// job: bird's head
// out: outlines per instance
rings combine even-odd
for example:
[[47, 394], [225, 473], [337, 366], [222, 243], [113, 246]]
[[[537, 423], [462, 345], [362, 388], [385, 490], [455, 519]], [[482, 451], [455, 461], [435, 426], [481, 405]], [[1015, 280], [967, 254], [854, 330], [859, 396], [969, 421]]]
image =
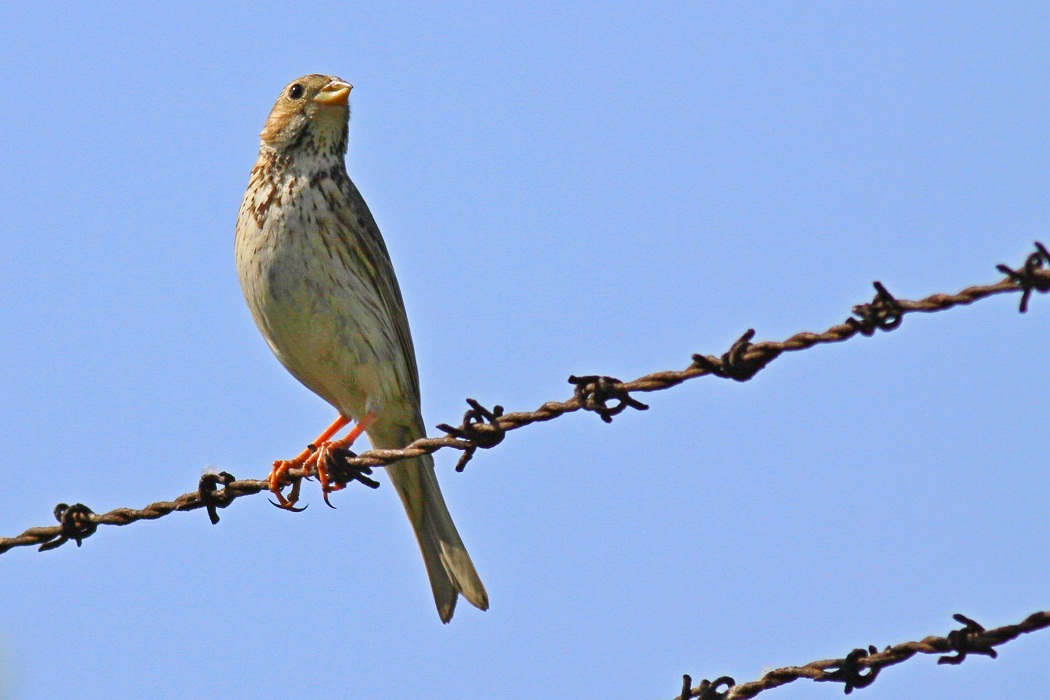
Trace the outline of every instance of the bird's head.
[[349, 112], [348, 99], [352, 86], [340, 78], [312, 73], [288, 84], [278, 98], [261, 133], [262, 145], [291, 156], [298, 149], [306, 149], [316, 155], [342, 155], [346, 150]]

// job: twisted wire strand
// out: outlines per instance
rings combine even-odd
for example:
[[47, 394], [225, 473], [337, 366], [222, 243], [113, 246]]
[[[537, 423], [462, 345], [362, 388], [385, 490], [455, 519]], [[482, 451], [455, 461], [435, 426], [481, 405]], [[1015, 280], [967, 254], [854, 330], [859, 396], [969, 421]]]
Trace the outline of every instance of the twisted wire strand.
[[[905, 314], [938, 312], [969, 304], [999, 294], [1022, 292], [1020, 311], [1025, 313], [1032, 292], [1050, 292], [1050, 251], [1039, 242], [1022, 267], [1016, 270], [1000, 264], [996, 268], [1007, 277], [996, 283], [969, 287], [955, 294], [937, 293], [916, 301], [896, 299], [877, 281], [874, 301], [853, 307], [853, 316], [821, 333], [800, 332], [782, 341], [751, 343], [756, 331], [749, 330], [721, 357], [694, 355], [692, 364], [685, 369], [655, 372], [627, 382], [596, 375], [568, 378], [575, 388], [573, 397], [563, 401], [548, 401], [533, 411], [505, 413], [501, 405], [489, 410], [473, 399], [466, 399], [470, 407], [458, 428], [443, 423], [437, 426], [446, 436], [419, 439], [400, 449], [374, 449], [346, 458], [344, 468], [365, 470], [448, 448], [463, 452], [455, 470], [462, 471], [477, 450], [497, 446], [509, 431], [581, 410], [593, 411], [607, 422], [626, 409], [645, 410], [649, 407], [631, 396], [632, 392], [662, 391], [707, 374], [745, 382], [784, 352], [805, 350], [819, 344], [841, 342], [859, 335], [871, 336], [878, 330], [889, 331], [898, 328]], [[58, 504], [53, 512], [58, 525], [33, 527], [14, 537], [0, 537], [0, 555], [16, 547], [39, 545], [39, 551], [51, 550], [72, 540], [79, 546], [102, 525], [127, 525], [136, 521], [157, 519], [174, 512], [206, 508], [213, 523], [220, 521], [216, 509], [228, 507], [236, 499], [269, 490], [268, 481], [259, 479], [238, 480], [226, 472], [203, 475], [196, 491], [183, 494], [172, 501], [158, 501], [139, 509], [119, 508], [98, 515], [82, 504]], [[291, 468], [285, 479], [297, 486], [311, 471]]]
[[724, 676], [712, 681], [704, 680], [694, 688], [690, 675], [683, 676], [682, 693], [674, 700], [742, 700], [755, 697], [760, 693], [804, 678], [819, 682], [842, 682], [846, 694], [872, 684], [882, 669], [904, 662], [917, 654], [942, 654], [937, 663], [956, 665], [965, 660], [971, 653], [997, 658], [997, 653], [993, 647], [1006, 643], [1021, 635], [1050, 627], [1050, 611], [1041, 611], [1030, 615], [1019, 623], [988, 630], [973, 620], [960, 614], [955, 614], [954, 619], [964, 625], [961, 629], [953, 630], [946, 636], [928, 636], [919, 641], [906, 642], [886, 647], [881, 653], [875, 646], [855, 649], [844, 658], [813, 661], [805, 665], [778, 668], [766, 673], [758, 680], [738, 684], [730, 677]]

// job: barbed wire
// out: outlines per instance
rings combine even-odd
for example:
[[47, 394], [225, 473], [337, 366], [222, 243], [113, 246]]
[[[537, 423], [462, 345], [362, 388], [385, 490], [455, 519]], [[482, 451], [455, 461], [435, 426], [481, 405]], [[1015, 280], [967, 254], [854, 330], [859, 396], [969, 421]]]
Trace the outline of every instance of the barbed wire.
[[901, 663], [918, 654], [943, 654], [938, 660], [938, 664], [960, 664], [972, 653], [996, 658], [998, 654], [993, 647], [1006, 643], [1023, 634], [1050, 627], [1050, 611], [1035, 612], [1019, 623], [988, 630], [975, 621], [961, 614], [952, 617], [964, 626], [948, 633], [945, 637], [929, 636], [919, 641], [902, 643], [887, 647], [880, 653], [875, 646], [854, 649], [844, 658], [815, 661], [801, 666], [782, 667], [768, 672], [755, 681], [738, 684], [730, 677], [724, 676], [711, 681], [705, 679], [697, 687], [692, 687], [692, 678], [687, 675], [683, 676], [682, 693], [674, 700], [741, 700], [754, 697], [760, 693], [805, 678], [819, 682], [839, 682], [844, 684], [844, 692], [849, 695], [854, 689], [867, 687], [873, 683], [882, 669]]
[[[1050, 292], [1050, 251], [1038, 241], [1020, 269], [997, 265], [1006, 278], [993, 284], [969, 287], [955, 294], [933, 294], [917, 301], [895, 299], [879, 281], [874, 282], [876, 293], [873, 301], [852, 307], [853, 316], [821, 333], [800, 332], [783, 341], [751, 342], [756, 332], [750, 328], [720, 357], [696, 354], [687, 369], [655, 372], [624, 383], [613, 377], [594, 375], [568, 377], [575, 395], [566, 401], [548, 401], [534, 411], [507, 413], [498, 405], [489, 410], [473, 399], [466, 399], [470, 407], [457, 427], [442, 423], [437, 426], [446, 436], [419, 439], [400, 449], [374, 449], [358, 454], [350, 453], [342, 465], [343, 473], [331, 475], [343, 486], [354, 474], [371, 473], [372, 468], [448, 448], [463, 452], [455, 468], [461, 472], [479, 449], [489, 449], [501, 443], [507, 432], [581, 410], [595, 412], [607, 423], [627, 409], [648, 410], [648, 406], [630, 395], [634, 392], [663, 391], [695, 378], [711, 375], [743, 382], [751, 378], [784, 352], [805, 350], [820, 344], [842, 342], [858, 335], [871, 336], [878, 330], [889, 331], [898, 328], [908, 313], [932, 313], [966, 305], [999, 294], [1021, 292], [1020, 312], [1025, 314], [1032, 292]], [[270, 490], [265, 479], [238, 480], [227, 472], [203, 474], [196, 491], [183, 494], [172, 501], [157, 501], [141, 509], [119, 508], [99, 515], [83, 504], [58, 504], [53, 511], [58, 525], [29, 528], [18, 536], [0, 538], [0, 555], [16, 547], [39, 545], [39, 551], [49, 551], [74, 540], [78, 547], [102, 525], [124, 525], [143, 520], [153, 520], [177, 511], [207, 510], [212, 523], [219, 523], [218, 509], [226, 507], [239, 498]], [[296, 495], [303, 478], [311, 476], [311, 469], [290, 469], [285, 478]]]

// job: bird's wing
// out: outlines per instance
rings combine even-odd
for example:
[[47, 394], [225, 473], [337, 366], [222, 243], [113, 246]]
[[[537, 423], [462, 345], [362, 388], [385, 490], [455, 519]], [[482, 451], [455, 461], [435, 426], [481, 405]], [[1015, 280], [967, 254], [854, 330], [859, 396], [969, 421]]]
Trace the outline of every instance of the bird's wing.
[[375, 293], [374, 298], [379, 307], [375, 309], [375, 317], [384, 327], [387, 342], [395, 346], [401, 355], [393, 358], [401, 396], [411, 399], [418, 409], [420, 392], [418, 372], [410, 330], [402, 296], [387, 249], [376, 223], [367, 206], [353, 182], [348, 177], [339, 181], [340, 190], [352, 206], [337, 210], [336, 215], [341, 225], [339, 235], [344, 236], [346, 245], [359, 251], [360, 268], [357, 272], [363, 282], [371, 286]]

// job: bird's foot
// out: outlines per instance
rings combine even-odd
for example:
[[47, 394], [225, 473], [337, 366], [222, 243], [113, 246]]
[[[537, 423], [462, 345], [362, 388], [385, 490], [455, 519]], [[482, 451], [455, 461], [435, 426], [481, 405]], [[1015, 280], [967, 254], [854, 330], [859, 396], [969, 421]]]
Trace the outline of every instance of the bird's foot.
[[323, 497], [326, 504], [333, 508], [328, 496], [332, 492], [345, 488], [350, 481], [358, 481], [372, 489], [378, 488], [379, 483], [368, 477], [373, 473], [370, 466], [353, 464], [350, 460], [358, 456], [349, 449], [377, 418], [370, 411], [343, 439], [323, 443], [308, 461], [316, 465], [317, 475], [322, 487]]
[[[349, 449], [360, 435], [364, 433], [377, 417], [370, 411], [342, 440], [329, 439], [350, 421], [340, 416], [318, 439], [292, 460], [275, 460], [268, 480], [269, 488], [277, 499], [275, 506], [296, 512], [302, 511], [306, 508], [296, 508], [302, 479], [309, 478], [315, 471], [321, 486], [325, 503], [334, 508], [329, 499], [329, 493], [345, 488], [349, 482], [356, 480], [371, 488], [378, 488], [379, 483], [369, 477], [372, 473], [371, 466], [359, 466], [351, 462], [357, 455]], [[281, 491], [287, 479], [287, 473], [293, 469], [301, 469], [302, 473], [291, 480], [292, 488], [286, 498]]]

